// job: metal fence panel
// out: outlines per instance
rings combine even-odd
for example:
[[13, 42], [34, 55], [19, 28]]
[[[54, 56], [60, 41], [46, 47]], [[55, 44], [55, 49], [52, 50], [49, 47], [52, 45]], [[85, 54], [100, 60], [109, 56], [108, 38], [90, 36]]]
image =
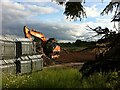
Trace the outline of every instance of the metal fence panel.
[[35, 48], [35, 46], [31, 43], [33, 42], [22, 42], [22, 55], [31, 55], [36, 53]]
[[8, 60], [0, 60], [2, 65], [0, 66], [2, 70], [2, 72], [7, 73], [16, 73], [16, 67], [15, 62], [14, 64], [15, 59], [8, 59], [10, 60], [6, 59]]
[[[11, 59], [16, 57], [16, 43], [11, 41], [2, 41], [1, 39], [0, 44], [0, 59]], [[36, 44], [34, 43], [33, 45], [33, 43], [29, 41], [30, 42], [27, 41], [26, 43], [25, 41], [20, 43], [22, 43], [22, 53], [23, 57], [25, 55], [31, 55], [36, 54]]]
[[[20, 69], [21, 73], [28, 73], [34, 71], [42, 70], [43, 66], [43, 62], [42, 53], [41, 55], [37, 55], [36, 50], [36, 44], [34, 41], [34, 43], [30, 41], [18, 41], [21, 42], [22, 47], [21, 51], [22, 49], [22, 56], [21, 56], [18, 58], [16, 58], [17, 54], [16, 55], [17, 49], [19, 53], [19, 48], [20, 47], [16, 48], [17, 46], [16, 41], [2, 40], [1, 38], [0, 43], [0, 67], [2, 70], [2, 72], [12, 73], [16, 73], [17, 71], [19, 74], [18, 70], [18, 66], [20, 66]], [[17, 66], [16, 61], [20, 61], [20, 64], [18, 65]]]
[[15, 46], [16, 48], [16, 46], [14, 42], [0, 41], [0, 57], [1, 55], [0, 59], [8, 59], [15, 58], [16, 54], [15, 52], [16, 50]]

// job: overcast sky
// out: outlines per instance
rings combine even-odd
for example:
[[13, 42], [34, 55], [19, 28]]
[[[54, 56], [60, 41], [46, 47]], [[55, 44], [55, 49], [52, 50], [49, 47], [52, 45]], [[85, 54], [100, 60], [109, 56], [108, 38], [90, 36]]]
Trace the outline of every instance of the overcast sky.
[[[64, 10], [64, 6], [61, 6], [55, 3], [56, 2], [51, 2], [51, 0], [33, 0], [35, 1], [27, 0], [3, 0], [2, 3], [2, 5], [0, 7], [2, 7], [2, 34], [10, 34], [24, 37], [23, 29], [24, 25], [26, 25], [30, 28], [33, 28], [38, 31], [44, 33], [47, 38], [55, 37], [58, 41], [74, 41], [77, 39], [85, 40], [92, 36], [96, 34], [95, 32], [89, 30], [85, 30], [89, 28], [85, 27], [88, 25], [93, 28], [100, 26], [103, 28], [107, 27], [114, 30], [113, 25], [114, 27], [114, 23], [111, 23], [111, 19], [113, 16], [113, 14], [106, 15], [102, 16], [100, 14], [104, 8], [109, 2], [111, 0], [104, 0], [101, 2], [102, 0], [94, 0], [94, 2], [90, 2], [90, 0], [86, 0], [86, 2], [84, 5], [86, 10], [87, 16], [88, 17], [81, 20], [83, 21], [75, 21], [71, 21], [68, 19], [65, 18], [67, 17], [63, 14]], [[99, 37], [95, 37], [90, 39], [88, 40], [95, 40]]]

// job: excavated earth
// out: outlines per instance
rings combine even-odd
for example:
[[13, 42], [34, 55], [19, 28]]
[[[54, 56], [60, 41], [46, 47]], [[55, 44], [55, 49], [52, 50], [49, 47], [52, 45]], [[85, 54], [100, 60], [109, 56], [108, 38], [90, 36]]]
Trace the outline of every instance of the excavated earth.
[[95, 52], [92, 50], [87, 50], [85, 51], [61, 51], [60, 56], [58, 59], [56, 59], [57, 62], [64, 63], [77, 63], [84, 62], [92, 60], [95, 60]]

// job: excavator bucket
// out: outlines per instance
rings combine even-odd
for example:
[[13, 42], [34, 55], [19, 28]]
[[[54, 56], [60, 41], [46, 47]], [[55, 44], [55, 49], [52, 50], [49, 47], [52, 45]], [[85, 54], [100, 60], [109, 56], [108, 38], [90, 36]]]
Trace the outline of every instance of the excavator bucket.
[[54, 48], [53, 52], [60, 52], [60, 48], [61, 50], [60, 46], [56, 45], [55, 50]]
[[55, 49], [54, 47], [52, 58], [54, 59], [59, 58], [60, 55], [59, 54], [61, 49], [59, 45], [56, 45]]
[[23, 30], [24, 32], [25, 38], [29, 38], [32, 42], [32, 38], [30, 34], [29, 35], [29, 30], [27, 26], [24, 26]]

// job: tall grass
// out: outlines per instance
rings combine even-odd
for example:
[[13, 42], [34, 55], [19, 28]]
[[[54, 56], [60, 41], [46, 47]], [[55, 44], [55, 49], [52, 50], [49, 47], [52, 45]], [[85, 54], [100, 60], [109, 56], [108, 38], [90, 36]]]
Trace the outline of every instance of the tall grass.
[[93, 75], [87, 78], [82, 78], [82, 74], [77, 70], [79, 69], [71, 68], [45, 68], [47, 69], [43, 69], [43, 71], [35, 72], [31, 74], [23, 75], [17, 75], [7, 74], [3, 74], [3, 79], [2, 77], [3, 85], [2, 83], [4, 89], [5, 88], [117, 88], [115, 87], [119, 88], [119, 84], [120, 84], [119, 80], [116, 79], [119, 79], [118, 73], [113, 74], [115, 73], [110, 74], [112, 73], [106, 75], [101, 73], [96, 73]]

